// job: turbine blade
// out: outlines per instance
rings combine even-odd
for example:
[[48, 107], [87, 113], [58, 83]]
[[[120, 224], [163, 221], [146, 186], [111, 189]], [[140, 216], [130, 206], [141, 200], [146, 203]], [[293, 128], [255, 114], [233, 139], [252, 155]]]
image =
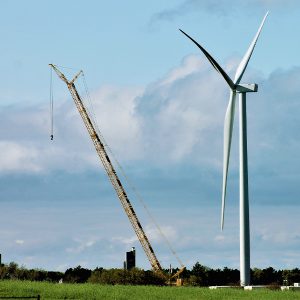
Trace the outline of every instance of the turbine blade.
[[224, 224], [225, 199], [226, 198], [227, 178], [229, 162], [231, 143], [233, 126], [235, 107], [236, 92], [231, 90], [229, 102], [227, 108], [224, 124], [224, 142], [223, 163], [223, 177], [222, 198], [221, 220], [221, 230], [223, 230]]
[[235, 86], [232, 80], [211, 55], [197, 42], [191, 37], [183, 31], [180, 28], [179, 30], [186, 36], [197, 45], [197, 46], [204, 54], [210, 62], [215, 69], [221, 74], [231, 89], [234, 89], [234, 85]]
[[246, 68], [252, 54], [257, 41], [263, 26], [265, 21], [268, 14], [268, 12], [267, 12], [264, 17], [258, 30], [246, 53], [245, 54], [238, 67], [235, 75], [234, 82], [235, 84], [239, 84], [241, 80]]

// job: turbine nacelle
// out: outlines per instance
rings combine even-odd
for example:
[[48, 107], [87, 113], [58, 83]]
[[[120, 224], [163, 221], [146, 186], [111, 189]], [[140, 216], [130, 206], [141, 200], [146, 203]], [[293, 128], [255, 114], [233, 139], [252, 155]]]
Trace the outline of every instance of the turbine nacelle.
[[258, 85], [256, 84], [238, 84], [237, 86], [236, 84], [234, 91], [241, 93], [253, 92], [257, 92], [258, 90]]

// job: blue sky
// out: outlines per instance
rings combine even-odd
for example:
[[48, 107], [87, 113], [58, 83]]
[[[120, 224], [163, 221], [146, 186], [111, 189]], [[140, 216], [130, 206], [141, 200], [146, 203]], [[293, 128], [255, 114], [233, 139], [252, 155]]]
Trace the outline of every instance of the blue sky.
[[[130, 178], [142, 195], [148, 207], [185, 264], [190, 267], [197, 261], [212, 267], [239, 267], [238, 180], [238, 123], [235, 122], [224, 232], [220, 232], [220, 217], [222, 166], [223, 123], [229, 92], [225, 83], [194, 45], [177, 30], [181, 28], [198, 40], [232, 76], [235, 69], [253, 37], [266, 11], [270, 13], [244, 77], [245, 82], [257, 82], [260, 92], [248, 96], [248, 134], [252, 267], [299, 268], [300, 248], [299, 196], [300, 192], [299, 132], [300, 94], [299, 32], [300, 6], [298, 1], [265, 0], [237, 1], [203, 1], [189, 0], [144, 2], [140, 1], [63, 1], [8, 1], [1, 3], [0, 33], [2, 37], [1, 55], [0, 150], [0, 199], [1, 207], [0, 230], [0, 249], [4, 262], [15, 261], [28, 267], [62, 270], [79, 264], [86, 267], [121, 267], [126, 252], [134, 245], [137, 249], [137, 265], [146, 269], [150, 267], [99, 161], [66, 87], [58, 78], [54, 77], [54, 123], [55, 137], [52, 143], [49, 138], [49, 63], [70, 67], [76, 70], [63, 69], [69, 76], [79, 69], [84, 69], [100, 130]], [[138, 201], [129, 190], [130, 198], [163, 266], [177, 264]]]

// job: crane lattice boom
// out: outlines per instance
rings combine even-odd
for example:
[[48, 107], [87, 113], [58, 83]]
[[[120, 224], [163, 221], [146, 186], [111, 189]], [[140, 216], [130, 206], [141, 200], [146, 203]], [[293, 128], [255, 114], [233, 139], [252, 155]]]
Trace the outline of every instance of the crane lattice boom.
[[119, 178], [105, 149], [104, 144], [101, 140], [82, 101], [80, 96], [76, 89], [74, 82], [79, 77], [82, 72], [81, 70], [71, 81], [67, 80], [63, 73], [58, 70], [56, 66], [50, 64], [60, 78], [66, 83], [68, 88], [85, 125], [92, 140], [95, 147], [97, 153], [103, 165], [117, 195], [128, 217], [139, 240], [143, 248], [154, 271], [163, 274], [161, 266], [146, 235], [142, 226], [140, 223], [136, 214], [125, 191]]

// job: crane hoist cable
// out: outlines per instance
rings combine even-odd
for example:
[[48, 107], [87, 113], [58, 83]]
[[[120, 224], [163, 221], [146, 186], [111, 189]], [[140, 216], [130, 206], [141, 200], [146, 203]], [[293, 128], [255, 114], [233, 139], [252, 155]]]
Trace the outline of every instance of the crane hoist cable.
[[53, 70], [54, 69], [50, 68], [50, 139], [53, 140], [53, 123], [54, 119], [53, 121], [54, 116], [53, 111], [53, 104], [54, 106], [53, 101], [53, 75], [52, 77]]

